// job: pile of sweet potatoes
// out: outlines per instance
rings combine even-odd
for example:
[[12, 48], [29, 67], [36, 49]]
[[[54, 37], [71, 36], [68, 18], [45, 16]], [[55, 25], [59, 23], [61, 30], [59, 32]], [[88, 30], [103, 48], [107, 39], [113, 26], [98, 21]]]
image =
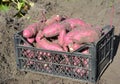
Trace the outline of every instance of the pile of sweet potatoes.
[[34, 23], [30, 25], [26, 28], [23, 31], [23, 37], [25, 37], [30, 44], [36, 43], [35, 44], [37, 45], [34, 45], [35, 47], [50, 50], [52, 50], [66, 52], [72, 52], [76, 50], [81, 47], [84, 43], [88, 43], [97, 41], [100, 37], [101, 33], [101, 30], [99, 28], [95, 28], [90, 25], [86, 23], [82, 20], [78, 18], [67, 18], [59, 15], [55, 15], [50, 18], [44, 21], [40, 21], [36, 23]]

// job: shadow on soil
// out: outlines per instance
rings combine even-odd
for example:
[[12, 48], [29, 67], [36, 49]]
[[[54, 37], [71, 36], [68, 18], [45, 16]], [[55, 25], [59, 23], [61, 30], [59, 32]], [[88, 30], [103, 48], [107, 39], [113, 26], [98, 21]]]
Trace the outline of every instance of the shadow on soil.
[[113, 51], [113, 58], [112, 59], [114, 59], [114, 57], [115, 57], [119, 46], [120, 40], [120, 33], [119, 35], [115, 35], [114, 38]]

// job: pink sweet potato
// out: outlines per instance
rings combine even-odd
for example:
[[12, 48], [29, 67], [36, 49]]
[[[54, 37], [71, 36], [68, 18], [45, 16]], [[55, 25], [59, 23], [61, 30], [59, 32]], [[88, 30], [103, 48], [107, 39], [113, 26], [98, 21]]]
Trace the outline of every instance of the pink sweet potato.
[[27, 67], [28, 67], [34, 64], [34, 61], [28, 60], [27, 59], [26, 66]]
[[79, 34], [80, 29], [78, 28], [76, 28], [66, 34], [64, 38], [64, 45], [66, 46], [70, 44], [74, 44], [73, 43], [72, 37], [78, 34]]
[[28, 58], [32, 58], [35, 57], [35, 52], [34, 51], [30, 51], [30, 52], [27, 56]]
[[55, 36], [59, 34], [60, 30], [64, 28], [64, 26], [59, 23], [55, 23], [47, 26], [43, 29], [43, 33], [45, 37], [51, 37]]
[[76, 73], [76, 75], [82, 76], [80, 77], [84, 76], [87, 72], [87, 70], [79, 68], [76, 68], [72, 70]]
[[31, 37], [36, 35], [37, 31], [37, 23], [34, 23], [28, 26], [28, 27], [23, 30], [23, 36], [27, 38]]
[[66, 34], [66, 30], [64, 29], [62, 29], [59, 34], [58, 39], [58, 43], [62, 46], [64, 43], [64, 38]]
[[79, 58], [75, 56], [73, 59], [74, 64], [72, 65], [78, 66], [80, 63], [80, 58]]
[[29, 50], [25, 50], [23, 53], [27, 58], [31, 58], [35, 57], [35, 53], [33, 51]]
[[32, 44], [35, 40], [35, 38], [27, 38], [27, 41]]
[[68, 46], [64, 45], [63, 44], [63, 49], [66, 53], [67, 52], [69, 51]]
[[35, 40], [37, 41], [35, 42], [39, 42], [43, 36], [43, 34], [41, 30], [40, 29], [36, 36]]
[[80, 52], [84, 54], [89, 54], [89, 48], [87, 48], [83, 50]]
[[22, 45], [28, 47], [33, 47], [31, 45], [27, 43], [23, 43]]
[[49, 50], [62, 51], [64, 50], [58, 45], [59, 44], [53, 43], [48, 41], [48, 40], [44, 38], [42, 39], [38, 42], [37, 43], [37, 47]]
[[85, 22], [78, 18], [69, 18], [71, 19], [66, 19], [65, 22], [68, 22], [71, 26], [73, 28], [77, 26], [85, 26], [87, 24]]
[[84, 66], [84, 67], [88, 68], [89, 66], [89, 59], [87, 58], [82, 58], [81, 60]]
[[76, 28], [66, 34], [66, 35], [64, 39], [65, 43], [64, 45], [68, 45], [73, 42], [80, 43], [78, 44], [87, 43], [94, 42], [98, 40], [100, 36], [100, 32], [98, 32], [93, 28], [79, 29], [81, 28]]
[[70, 28], [70, 24], [66, 23], [67, 24], [63, 23], [54, 23], [50, 25], [49, 25], [45, 27], [44, 26], [43, 32], [42, 32], [45, 37], [52, 37], [60, 34], [60, 33], [64, 28], [66, 30]]
[[98, 32], [97, 32], [93, 29], [83, 29], [81, 30], [80, 30], [78, 34], [74, 35], [73, 34], [72, 40], [75, 42], [80, 43], [78, 44], [84, 43], [88, 43], [97, 41], [99, 38], [100, 37]]
[[62, 16], [58, 15], [54, 15], [48, 19], [47, 20], [45, 23], [47, 24], [45, 25], [49, 25], [57, 22], [60, 22], [62, 18]]

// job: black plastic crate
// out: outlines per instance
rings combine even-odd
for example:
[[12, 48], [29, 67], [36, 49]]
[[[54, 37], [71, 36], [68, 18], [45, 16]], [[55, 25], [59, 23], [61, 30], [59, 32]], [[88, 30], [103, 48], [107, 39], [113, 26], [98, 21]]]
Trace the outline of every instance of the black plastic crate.
[[[16, 61], [18, 69], [24, 71], [30, 71], [37, 72], [43, 74], [51, 75], [59, 77], [67, 78], [71, 78], [77, 80], [88, 82], [96, 83], [97, 81], [100, 77], [105, 69], [110, 63], [112, 59], [113, 51], [113, 43], [114, 31], [114, 27], [110, 28], [112, 27], [108, 25], [109, 26], [104, 27], [103, 29], [109, 28], [108, 32], [101, 37], [99, 41], [93, 43], [87, 44], [74, 52], [63, 52], [55, 51], [40, 49], [35, 48], [28, 44], [26, 40], [21, 36], [22, 31], [15, 34], [14, 36], [14, 40], [16, 56]], [[85, 48], [89, 48], [89, 54], [85, 54], [81, 53], [81, 50]], [[78, 64], [75, 64], [74, 60], [75, 58], [77, 62], [78, 60]], [[24, 46], [24, 43], [26, 43], [30, 46]]]

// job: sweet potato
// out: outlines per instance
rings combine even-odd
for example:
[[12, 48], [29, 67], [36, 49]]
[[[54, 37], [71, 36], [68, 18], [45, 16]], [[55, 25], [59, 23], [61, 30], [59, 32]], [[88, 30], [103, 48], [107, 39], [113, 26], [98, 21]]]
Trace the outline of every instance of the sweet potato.
[[65, 43], [65, 45], [67, 45], [73, 42], [80, 43], [78, 44], [87, 43], [94, 42], [98, 40], [100, 36], [100, 32], [96, 31], [94, 28], [90, 28], [84, 29], [76, 28], [66, 34], [65, 39], [64, 37]]
[[30, 51], [30, 52], [27, 56], [28, 58], [32, 58], [35, 57], [35, 52], [34, 51]]
[[89, 66], [89, 59], [87, 58], [83, 58], [81, 59], [83, 66], [84, 64], [84, 67], [88, 68]]
[[28, 27], [23, 30], [23, 37], [24, 37], [28, 38], [36, 35], [37, 31], [37, 23], [34, 23], [28, 26]]
[[87, 70], [83, 69], [82, 69], [80, 73], [80, 76], [84, 76], [86, 74]]
[[41, 30], [40, 29], [36, 36], [35, 40], [37, 41], [35, 42], [39, 42], [43, 36], [43, 34]]
[[59, 34], [60, 30], [64, 28], [64, 26], [59, 23], [56, 23], [49, 25], [44, 28], [43, 33], [45, 37], [51, 37], [55, 36]]
[[80, 44], [83, 43], [87, 43], [94, 42], [98, 40], [100, 36], [99, 37], [99, 33], [98, 33], [93, 29], [83, 29], [81, 30], [80, 30], [78, 34], [74, 35], [76, 34], [73, 35], [72, 39], [75, 43], [76, 42]]
[[73, 44], [73, 42], [72, 37], [78, 34], [79, 34], [80, 29], [78, 28], [76, 28], [66, 34], [64, 38], [64, 45], [67, 46], [69, 44]]
[[31, 45], [27, 43], [23, 43], [22, 45], [28, 47], [33, 47]]
[[76, 68], [72, 70], [77, 74], [75, 75], [78, 75], [82, 77], [87, 73], [87, 70], [79, 68]]
[[62, 16], [58, 15], [54, 15], [48, 19], [47, 20], [45, 23], [47, 24], [45, 25], [49, 25], [57, 22], [60, 22], [62, 18]]
[[28, 60], [27, 59], [26, 66], [27, 67], [31, 67], [29, 66], [34, 65], [34, 61]]
[[62, 46], [64, 43], [64, 38], [66, 34], [66, 30], [64, 29], [62, 29], [59, 34], [58, 39], [58, 43]]
[[68, 46], [64, 45], [63, 46], [63, 50], [66, 52], [70, 51], [69, 50]]
[[75, 28], [77, 26], [85, 26], [87, 24], [85, 22], [78, 18], [69, 18], [71, 19], [66, 19], [65, 22], [67, 22], [72, 26], [70, 27]]
[[59, 44], [53, 43], [44, 38], [42, 39], [38, 42], [37, 43], [37, 47], [49, 50], [62, 51], [64, 50], [58, 45]]
[[23, 50], [23, 56], [24, 54], [27, 58], [31, 58], [35, 57], [35, 53], [33, 51], [29, 50], [25, 50], [24, 52]]
[[89, 49], [87, 48], [83, 50], [80, 52], [84, 54], [89, 54]]
[[72, 65], [78, 66], [80, 63], [80, 58], [79, 58], [75, 56], [73, 59], [74, 64]]
[[35, 38], [27, 38], [27, 41], [32, 44], [35, 40]]
[[63, 23], [56, 23], [49, 25], [45, 27], [44, 27], [43, 31], [43, 35], [46, 37], [52, 37], [58, 35], [60, 35], [58, 34], [62, 31], [61, 30], [65, 29], [69, 29], [70, 25], [71, 24], [65, 23], [67, 24]]

